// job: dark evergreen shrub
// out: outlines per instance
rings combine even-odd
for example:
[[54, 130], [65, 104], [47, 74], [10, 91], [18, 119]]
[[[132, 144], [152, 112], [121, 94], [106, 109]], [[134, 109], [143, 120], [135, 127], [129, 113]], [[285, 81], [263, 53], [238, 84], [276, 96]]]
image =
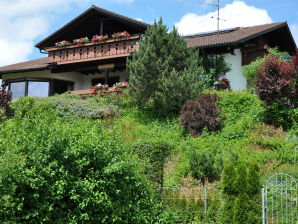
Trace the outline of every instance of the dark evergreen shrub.
[[200, 136], [204, 129], [210, 131], [214, 131], [219, 130], [225, 118], [220, 118], [221, 111], [217, 104], [219, 97], [215, 94], [201, 94], [198, 99], [192, 100], [188, 100], [182, 108], [182, 112], [180, 116], [181, 125], [185, 129], [186, 133], [190, 134], [194, 136]]

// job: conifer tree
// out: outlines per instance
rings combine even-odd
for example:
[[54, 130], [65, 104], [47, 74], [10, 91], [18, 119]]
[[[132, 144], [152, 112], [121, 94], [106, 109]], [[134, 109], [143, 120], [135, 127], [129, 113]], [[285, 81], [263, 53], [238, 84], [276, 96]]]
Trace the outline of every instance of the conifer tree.
[[179, 32], [174, 28], [171, 32], [163, 23], [161, 18], [159, 21], [155, 21], [153, 25], [147, 30], [144, 36], [140, 41], [139, 46], [139, 51], [134, 52], [132, 59], [127, 61], [127, 68], [130, 75], [130, 93], [132, 97], [138, 105], [145, 105], [149, 106], [153, 109], [164, 114], [171, 112], [178, 112], [186, 100], [194, 97], [199, 91], [199, 75], [204, 71], [199, 65], [200, 59], [196, 50], [188, 48], [185, 39], [177, 33]]
[[233, 223], [236, 224], [240, 224], [238, 223], [245, 224], [250, 222], [248, 222], [248, 218], [249, 198], [247, 192], [247, 169], [245, 164], [240, 164], [237, 168], [237, 176], [235, 180], [235, 185], [237, 193], [237, 195], [234, 203], [233, 214]]

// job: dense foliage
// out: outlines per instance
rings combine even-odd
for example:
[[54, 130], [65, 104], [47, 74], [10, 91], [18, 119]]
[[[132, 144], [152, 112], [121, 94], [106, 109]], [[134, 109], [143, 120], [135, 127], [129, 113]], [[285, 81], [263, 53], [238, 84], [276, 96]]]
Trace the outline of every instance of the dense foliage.
[[[127, 156], [119, 138], [111, 131], [104, 130], [99, 121], [85, 120], [62, 121], [57, 115], [51, 104], [43, 103], [33, 104], [26, 112], [22, 108], [17, 107], [15, 113], [18, 116], [3, 123], [0, 130], [0, 222], [9, 224], [18, 223], [114, 223], [151, 223], [153, 215], [154, 207], [150, 186], [141, 175], [137, 163]], [[23, 105], [26, 100], [21, 98]]]
[[163, 187], [164, 179], [164, 169], [167, 158], [169, 155], [170, 147], [166, 144], [160, 143], [146, 142], [142, 142], [133, 146], [133, 150], [138, 156], [141, 160], [144, 167], [144, 171], [147, 176], [155, 183], [156, 183], [158, 188], [162, 191]]
[[198, 99], [192, 100], [188, 100], [182, 108], [182, 113], [180, 117], [182, 127], [186, 130], [186, 132], [194, 136], [200, 136], [204, 129], [210, 131], [214, 131], [219, 130], [224, 119], [219, 117], [221, 111], [217, 104], [218, 99], [219, 101], [217, 94], [207, 94], [201, 94]]
[[231, 162], [226, 165], [224, 170], [223, 181], [223, 188], [225, 199], [222, 221], [227, 224], [232, 223], [239, 224], [237, 223], [251, 224], [260, 223], [260, 214], [261, 209], [258, 202], [260, 199], [260, 180], [258, 166], [252, 163], [247, 166], [246, 164], [242, 163], [237, 166]]
[[203, 69], [199, 65], [199, 56], [196, 50], [188, 48], [185, 39], [177, 33], [179, 32], [174, 28], [171, 32], [160, 20], [155, 22], [146, 32], [144, 36], [140, 41], [139, 46], [139, 51], [133, 53], [133, 58], [127, 62], [127, 69], [130, 74], [130, 93], [134, 101], [140, 106], [148, 106], [154, 110], [165, 115], [172, 112], [178, 112], [187, 99], [193, 98], [199, 91], [199, 74], [203, 73]]

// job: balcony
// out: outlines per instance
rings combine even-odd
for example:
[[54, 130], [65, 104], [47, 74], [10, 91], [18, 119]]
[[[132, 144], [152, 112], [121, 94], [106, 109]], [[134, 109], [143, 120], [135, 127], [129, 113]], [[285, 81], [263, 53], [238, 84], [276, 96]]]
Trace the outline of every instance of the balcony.
[[139, 49], [139, 43], [140, 35], [135, 35], [124, 39], [112, 39], [104, 41], [92, 42], [78, 45], [74, 45], [63, 47], [50, 47], [45, 49], [48, 53], [49, 63], [57, 63], [57, 65], [62, 65], [74, 63], [87, 62], [99, 60], [110, 59], [115, 58], [126, 57], [130, 55], [134, 51]]

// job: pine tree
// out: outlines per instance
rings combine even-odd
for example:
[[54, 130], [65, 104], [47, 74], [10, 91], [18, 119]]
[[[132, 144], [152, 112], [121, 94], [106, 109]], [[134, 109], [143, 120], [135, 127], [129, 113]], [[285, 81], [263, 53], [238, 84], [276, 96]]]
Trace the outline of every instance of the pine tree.
[[127, 61], [127, 68], [130, 75], [130, 94], [138, 105], [148, 105], [153, 109], [164, 114], [171, 112], [178, 112], [186, 100], [194, 97], [199, 91], [199, 75], [204, 71], [199, 65], [199, 60], [198, 52], [193, 49], [188, 48], [185, 39], [179, 35], [175, 27], [171, 32], [162, 22], [162, 18], [153, 24], [146, 32], [144, 36], [140, 41], [139, 46], [139, 51], [134, 52], [132, 59]]

